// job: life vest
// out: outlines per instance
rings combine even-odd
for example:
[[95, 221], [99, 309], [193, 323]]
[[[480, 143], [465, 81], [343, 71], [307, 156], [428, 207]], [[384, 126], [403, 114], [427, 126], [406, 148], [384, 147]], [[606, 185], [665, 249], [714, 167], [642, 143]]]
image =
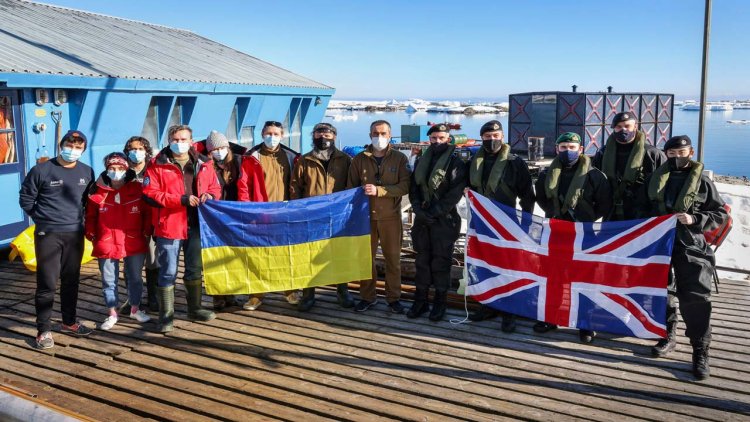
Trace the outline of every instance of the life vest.
[[582, 200], [583, 188], [588, 173], [591, 167], [591, 161], [589, 157], [582, 154], [579, 159], [573, 178], [563, 201], [558, 197], [560, 177], [562, 173], [562, 165], [557, 158], [553, 160], [547, 172], [545, 183], [545, 194], [552, 202], [554, 210], [554, 217], [556, 218], [566, 214], [577, 207], [581, 207], [583, 211], [592, 216], [595, 215], [593, 208], [587, 201]]
[[485, 196], [491, 196], [499, 187], [507, 198], [514, 199], [515, 195], [507, 184], [503, 182], [502, 178], [510, 159], [516, 157], [509, 153], [510, 148], [507, 144], [503, 144], [496, 160], [490, 172], [490, 174], [485, 184], [482, 179], [483, 173], [484, 159], [487, 152], [481, 147], [471, 161], [470, 170], [470, 184], [475, 191]]
[[423, 196], [423, 201], [428, 202], [434, 195], [437, 189], [445, 179], [447, 172], [447, 168], [449, 165], [456, 146], [450, 145], [438, 158], [432, 172], [428, 175], [428, 173], [433, 156], [433, 151], [432, 147], [428, 148], [417, 164], [415, 171], [415, 180], [417, 184], [421, 188]]

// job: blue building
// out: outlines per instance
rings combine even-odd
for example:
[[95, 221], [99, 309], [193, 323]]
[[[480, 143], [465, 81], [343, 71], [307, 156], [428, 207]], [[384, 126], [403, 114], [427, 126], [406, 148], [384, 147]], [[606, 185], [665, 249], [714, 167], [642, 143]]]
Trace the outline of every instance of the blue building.
[[145, 136], [156, 147], [164, 147], [167, 128], [174, 124], [189, 124], [194, 130], [194, 139], [203, 139], [212, 129], [223, 131], [230, 140], [249, 147], [259, 141], [262, 124], [268, 120], [281, 121], [290, 129], [286, 144], [299, 152], [310, 148], [312, 127], [321, 120], [335, 89], [200, 36], [190, 31], [20, 0], [0, 0], [0, 13], [3, 23], [0, 29], [0, 194], [4, 201], [0, 212], [0, 246], [5, 246], [31, 223], [18, 205], [18, 193], [25, 174], [41, 156], [55, 157], [60, 135], [71, 129], [79, 129], [89, 137], [89, 144], [82, 161], [92, 165], [97, 173], [103, 170], [101, 160], [109, 152], [121, 150], [126, 139], [133, 135]]

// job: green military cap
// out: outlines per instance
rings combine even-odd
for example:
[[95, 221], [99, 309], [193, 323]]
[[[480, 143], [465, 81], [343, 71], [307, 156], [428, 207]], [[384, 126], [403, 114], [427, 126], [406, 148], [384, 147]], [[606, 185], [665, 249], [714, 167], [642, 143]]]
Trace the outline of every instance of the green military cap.
[[558, 137], [556, 141], [556, 145], [561, 143], [564, 142], [568, 142], [577, 143], [581, 144], [582, 142], [580, 135], [576, 133], [572, 132], [567, 132], [562, 134]]

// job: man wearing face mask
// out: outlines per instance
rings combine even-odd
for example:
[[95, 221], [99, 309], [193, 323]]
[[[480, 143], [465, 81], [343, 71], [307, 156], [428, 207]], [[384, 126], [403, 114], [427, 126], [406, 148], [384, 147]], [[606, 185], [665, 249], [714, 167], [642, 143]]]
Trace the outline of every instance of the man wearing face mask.
[[[447, 304], [447, 294], [451, 280], [451, 270], [454, 244], [460, 234], [461, 222], [456, 206], [460, 200], [467, 183], [466, 164], [454, 152], [456, 147], [450, 144], [451, 140], [448, 125], [438, 124], [431, 127], [428, 131], [430, 146], [417, 161], [411, 180], [409, 198], [416, 217], [411, 232], [414, 249], [417, 253], [414, 303], [407, 314], [408, 318], [416, 318], [429, 311], [429, 320], [438, 321], [444, 317]], [[428, 301], [428, 292], [431, 285], [434, 285], [435, 292], [431, 312]]]
[[[569, 221], [584, 222], [592, 222], [607, 215], [611, 212], [612, 204], [611, 189], [605, 175], [591, 164], [591, 159], [583, 153], [580, 134], [568, 132], [559, 136], [556, 141], [556, 149], [558, 154], [547, 169], [541, 173], [535, 185], [537, 202], [544, 211], [546, 217]], [[544, 322], [537, 322], [533, 328], [537, 332], [543, 333], [557, 328], [558, 326]], [[590, 343], [596, 335], [595, 331], [585, 330], [579, 330], [579, 336], [582, 343]]]
[[638, 129], [638, 124], [635, 114], [629, 111], [619, 113], [614, 116], [611, 126], [615, 131], [609, 136], [603, 149], [597, 152], [593, 159], [593, 166], [600, 170], [606, 175], [611, 187], [613, 196], [613, 205], [611, 213], [604, 217], [604, 221], [617, 221], [637, 218], [638, 212], [635, 205], [635, 196], [644, 181], [654, 170], [665, 162], [666, 158], [662, 152], [648, 142], [644, 133]]
[[[509, 145], [503, 142], [504, 135], [502, 125], [499, 121], [493, 120], [484, 124], [479, 131], [482, 141], [482, 147], [473, 157], [469, 166], [469, 185], [472, 190], [514, 209], [519, 201], [522, 211], [533, 213], [535, 200], [531, 177], [528, 167], [523, 159], [511, 153]], [[502, 315], [502, 321], [501, 328], [503, 332], [514, 332], [516, 325], [514, 315], [503, 312], [499, 312], [489, 307], [481, 305], [479, 310], [469, 315], [470, 321], [480, 321]]]
[[221, 198], [221, 189], [213, 165], [207, 157], [198, 154], [193, 148], [192, 129], [186, 125], [176, 125], [169, 128], [168, 133], [169, 145], [160, 151], [147, 168], [143, 184], [146, 201], [155, 208], [154, 228], [159, 266], [158, 294], [159, 308], [159, 331], [164, 332], [173, 331], [174, 291], [180, 250], [183, 251], [185, 268], [183, 279], [185, 289], [187, 294], [188, 318], [192, 320], [207, 321], [215, 318], [215, 314], [201, 307], [202, 289], [202, 265], [197, 207], [209, 200]]
[[[153, 156], [153, 150], [148, 139], [140, 136], [133, 136], [126, 141], [123, 151], [127, 158], [129, 168], [135, 172], [135, 180], [142, 184], [149, 161]], [[156, 245], [153, 236], [150, 236], [148, 244], [149, 250], [145, 262], [147, 297], [145, 304], [146, 309], [150, 312], [158, 312], [157, 288], [158, 286], [158, 264], [156, 256]], [[128, 300], [120, 307], [119, 314], [124, 315], [129, 315], [130, 311], [130, 302]], [[126, 272], [125, 277], [127, 287], [129, 279]]]
[[401, 287], [400, 256], [402, 243], [401, 198], [409, 192], [409, 182], [408, 159], [404, 154], [390, 146], [391, 128], [387, 121], [377, 120], [370, 125], [370, 135], [371, 143], [365, 150], [354, 157], [348, 175], [347, 188], [362, 186], [366, 195], [370, 196], [371, 246], [373, 264], [371, 280], [363, 280], [360, 285], [360, 300], [355, 307], [355, 311], [364, 312], [377, 303], [375, 256], [379, 242], [385, 259], [386, 274], [385, 279], [386, 301], [391, 312], [399, 314], [404, 313], [404, 306], [400, 303]]
[[91, 167], [79, 161], [86, 148], [87, 140], [82, 131], [70, 130], [60, 140], [60, 152], [56, 158], [35, 165], [24, 178], [19, 194], [19, 205], [35, 222], [34, 240], [37, 263], [35, 303], [37, 331], [36, 346], [42, 349], [53, 347], [50, 317], [52, 313], [57, 280], [60, 279], [60, 295], [62, 319], [61, 331], [83, 336], [90, 334], [92, 330], [77, 321], [76, 316], [81, 261], [84, 248], [84, 204], [95, 175]]
[[[290, 200], [298, 199], [328, 194], [345, 190], [351, 159], [348, 155], [336, 148], [335, 143], [337, 132], [336, 128], [328, 123], [319, 123], [313, 129], [313, 150], [305, 154], [295, 163], [290, 182]], [[347, 283], [337, 284], [337, 296], [339, 305], [345, 308], [352, 308], [355, 304], [349, 292]], [[302, 298], [297, 306], [300, 311], [309, 311], [315, 303], [315, 287], [303, 289]]]
[[645, 182], [638, 196], [638, 208], [643, 217], [676, 214], [678, 220], [672, 256], [668, 290], [667, 313], [667, 338], [659, 341], [652, 349], [652, 354], [657, 357], [664, 357], [676, 348], [677, 309], [675, 299], [679, 300], [679, 308], [686, 327], [685, 335], [689, 338], [693, 351], [693, 374], [700, 381], [710, 376], [709, 359], [709, 348], [711, 340], [710, 318], [712, 309], [710, 298], [715, 262], [713, 251], [706, 242], [703, 233], [719, 227], [728, 217], [723, 201], [713, 183], [703, 172], [703, 164], [692, 160], [694, 152], [690, 138], [685, 135], [671, 137], [664, 145], [667, 161], [656, 169]]
[[[289, 200], [289, 188], [292, 169], [300, 154], [294, 151], [281, 143], [284, 136], [284, 129], [282, 123], [275, 121], [266, 121], [261, 132], [263, 143], [255, 146], [247, 152], [248, 157], [243, 162], [243, 173], [238, 184], [240, 201], [252, 201], [251, 193], [259, 190], [258, 181], [262, 181], [263, 187], [266, 191], [269, 202], [277, 202]], [[255, 310], [261, 306], [264, 294], [253, 294], [243, 306], [244, 310]], [[282, 292], [289, 304], [298, 305], [300, 298], [300, 293], [296, 290]]]
[[[260, 171], [253, 171], [253, 166], [259, 170], [259, 163], [252, 157], [244, 157], [233, 152], [225, 135], [215, 130], [210, 132], [205, 142], [205, 148], [211, 156], [221, 189], [221, 200], [232, 201], [239, 201], [239, 180], [245, 178], [245, 192], [253, 201], [265, 202], [267, 198]], [[226, 308], [238, 306], [234, 295], [213, 295], [214, 311], [220, 311]], [[248, 186], [256, 188], [248, 190]], [[235, 149], [240, 146], [235, 144]]]

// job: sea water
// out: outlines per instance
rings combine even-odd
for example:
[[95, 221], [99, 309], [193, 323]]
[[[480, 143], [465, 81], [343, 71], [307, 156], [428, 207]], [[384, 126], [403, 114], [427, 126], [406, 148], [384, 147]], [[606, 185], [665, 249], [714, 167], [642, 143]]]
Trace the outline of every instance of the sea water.
[[[369, 125], [376, 120], [387, 120], [392, 126], [392, 137], [400, 137], [401, 125], [408, 124], [422, 124], [442, 122], [457, 123], [461, 124], [462, 128], [452, 132], [466, 135], [471, 138], [479, 138], [479, 129], [485, 122], [495, 119], [500, 121], [507, 130], [508, 113], [471, 115], [421, 112], [410, 114], [403, 111], [391, 112], [373, 112], [328, 110], [323, 121], [333, 124], [337, 128], [338, 134], [337, 138], [339, 147], [365, 145], [369, 143]], [[730, 124], [727, 120], [750, 120], [750, 108], [724, 112], [706, 112], [704, 160], [706, 167], [718, 174], [737, 176], [750, 176], [750, 124]], [[698, 131], [698, 111], [684, 111], [676, 108], [674, 112], [673, 135], [687, 134], [697, 146]]]

